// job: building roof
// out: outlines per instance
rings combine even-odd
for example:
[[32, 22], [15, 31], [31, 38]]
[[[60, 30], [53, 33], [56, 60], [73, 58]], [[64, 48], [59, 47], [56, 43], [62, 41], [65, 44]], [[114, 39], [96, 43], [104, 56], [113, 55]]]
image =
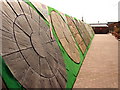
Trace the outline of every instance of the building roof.
[[91, 24], [91, 27], [108, 27], [108, 25], [104, 24]]
[[90, 23], [90, 25], [106, 25], [108, 23]]

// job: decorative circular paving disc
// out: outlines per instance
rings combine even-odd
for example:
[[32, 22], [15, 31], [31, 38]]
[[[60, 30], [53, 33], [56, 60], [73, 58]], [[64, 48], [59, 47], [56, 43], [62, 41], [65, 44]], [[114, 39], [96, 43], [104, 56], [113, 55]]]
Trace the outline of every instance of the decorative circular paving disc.
[[74, 19], [74, 21], [82, 37], [84, 41], [86, 46], [87, 46], [87, 39], [88, 39], [84, 32], [83, 31], [82, 27], [78, 20]]
[[49, 21], [49, 18], [48, 9], [46, 5], [36, 2], [32, 0], [29, 1], [38, 9], [36, 10], [39, 10], [44, 17]]
[[[54, 38], [51, 38], [50, 31], [48, 26], [40, 16], [30, 7], [25, 3], [21, 1], [22, 2], [13, 2], [7, 1], [9, 2], [4, 1], [3, 3], [2, 1], [2, 9], [3, 7], [2, 14], [2, 22], [3, 20], [2, 27], [4, 27], [0, 30], [2, 30], [2, 56], [10, 70], [16, 79], [26, 88], [65, 88], [67, 79], [66, 72], [65, 64], [58, 46]], [[29, 11], [32, 10], [34, 11]]]
[[85, 26], [88, 33], [89, 33], [90, 37], [91, 39], [92, 37], [92, 33], [89, 26], [87, 25], [89, 24], [84, 23]]
[[[85, 26], [85, 23], [81, 21], [79, 21], [82, 25], [83, 30], [86, 35], [89, 39], [90, 40], [90, 36]], [[89, 42], [90, 42], [91, 41], [89, 41]]]
[[66, 16], [68, 25], [69, 25], [71, 31], [78, 44], [83, 54], [86, 50], [86, 47], [83, 41], [83, 40], [80, 35], [74, 23], [73, 22], [73, 21], [70, 17]]
[[52, 11], [51, 14], [52, 23], [56, 32], [57, 35], [62, 45], [68, 54], [74, 62], [79, 63], [80, 61], [80, 55], [78, 51], [78, 49], [76, 45], [75, 41], [70, 31], [67, 26], [67, 25], [63, 20], [59, 14], [54, 11]]
[[90, 41], [90, 39], [88, 35], [88, 32], [86, 32], [85, 28], [82, 22], [80, 21], [78, 21], [79, 25], [78, 29], [79, 28], [81, 32], [81, 36], [82, 35], [85, 42], [87, 46], [89, 45]]

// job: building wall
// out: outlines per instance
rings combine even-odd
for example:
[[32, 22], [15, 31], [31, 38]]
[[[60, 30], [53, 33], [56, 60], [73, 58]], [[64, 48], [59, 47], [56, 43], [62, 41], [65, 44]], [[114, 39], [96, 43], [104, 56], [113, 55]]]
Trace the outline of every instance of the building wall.
[[113, 23], [109, 25], [107, 26], [109, 26], [109, 30], [116, 38], [120, 39], [120, 22], [115, 22], [117, 23]]
[[96, 35], [97, 34], [105, 34], [109, 33], [109, 31], [108, 27], [93, 27], [93, 29]]
[[120, 21], [120, 0], [118, 3], [118, 21]]

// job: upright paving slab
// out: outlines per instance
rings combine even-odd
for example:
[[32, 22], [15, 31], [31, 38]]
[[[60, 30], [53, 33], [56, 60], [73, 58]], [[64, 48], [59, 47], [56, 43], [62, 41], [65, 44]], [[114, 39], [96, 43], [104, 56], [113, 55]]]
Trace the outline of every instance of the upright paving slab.
[[[0, 30], [2, 32], [2, 36], [0, 38], [2, 46], [2, 59], [0, 56], [0, 58], [4, 63], [2, 70], [2, 77], [6, 84], [8, 88], [16, 88], [16, 83], [20, 83], [17, 85], [21, 85], [20, 84], [25, 88], [65, 88], [66, 86], [66, 79], [67, 79], [65, 66], [64, 61], [60, 52], [60, 50], [54, 38], [51, 37], [49, 28], [48, 26], [44, 21], [42, 17], [40, 17], [38, 13], [24, 2], [23, 1], [15, 0], [12, 2], [8, 0], [9, 1], [3, 1], [2, 4], [2, 10], [0, 10], [2, 17], [2, 27]], [[12, 83], [12, 84], [9, 82], [15, 82], [14, 84]], [[10, 71], [9, 75], [8, 71]], [[0, 68], [1, 70], [1, 65]]]
[[[66, 18], [66, 14], [64, 14], [48, 6], [41, 4], [40, 3], [27, 0], [3, 0], [0, 5], [1, 6], [0, 11], [1, 22], [0, 31], [0, 47], [1, 45], [0, 52], [1, 52], [0, 59], [0, 74], [6, 86], [6, 88], [26, 89], [33, 88], [62, 88], [60, 89], [68, 88], [72, 88], [82, 64], [85, 57], [89, 48], [94, 35], [95, 34], [90, 31], [93, 31], [90, 27], [85, 28], [86, 24], [76, 19], [77, 23], [74, 22], [74, 18], [70, 17]], [[91, 32], [91, 37], [90, 37], [89, 33], [90, 32]]]

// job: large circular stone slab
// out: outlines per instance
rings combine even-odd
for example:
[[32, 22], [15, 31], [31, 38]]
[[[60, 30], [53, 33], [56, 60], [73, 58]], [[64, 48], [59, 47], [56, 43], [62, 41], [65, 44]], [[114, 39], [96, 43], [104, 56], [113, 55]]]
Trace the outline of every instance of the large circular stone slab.
[[74, 39], [72, 35], [72, 34], [68, 28], [67, 24], [65, 23], [60, 15], [54, 11], [52, 11], [51, 14], [52, 23], [54, 27], [56, 33], [62, 45], [68, 54], [74, 62], [79, 63], [80, 61], [80, 55], [78, 51], [78, 47], [77, 47]]
[[[79, 33], [76, 26], [73, 21], [71, 17], [70, 19], [70, 17], [66, 16], [67, 20], [67, 22], [73, 35], [79, 46], [83, 54], [84, 54], [86, 50], [86, 46], [85, 45], [82, 38]], [[82, 44], [81, 45], [81, 43], [82, 43]]]
[[84, 23], [81, 21], [79, 21], [79, 23], [81, 26], [83, 31], [88, 39], [86, 40], [88, 40], [87, 42], [89, 45], [90, 40], [90, 36], [88, 32], [85, 27]]
[[85, 43], [86, 43], [86, 47], [87, 45], [88, 47], [90, 40], [85, 31], [85, 29], [82, 22], [80, 20], [76, 21], [78, 20], [75, 21], [81, 34], [83, 38]]
[[[19, 2], [18, 1], [18, 0], [15, 2], [8, 2], [4, 1], [3, 6], [4, 8], [2, 12], [4, 17], [2, 17], [2, 20], [4, 20], [4, 23], [1, 25], [4, 26], [4, 27], [2, 31], [2, 43], [3, 47], [2, 56], [5, 61], [5, 62], [14, 76], [20, 83], [20, 84], [26, 88], [65, 88], [67, 80], [66, 70], [65, 66], [64, 61], [59, 48], [54, 38], [55, 37], [51, 37], [49, 28], [48, 26], [40, 16], [30, 7], [24, 2], [23, 1]], [[18, 8], [14, 7], [17, 6], [18, 6]]]
[[86, 40], [88, 39], [84, 32], [83, 31], [82, 27], [78, 20], [74, 19], [74, 21], [80, 33], [82, 38], [83, 38], [84, 41], [86, 46], [87, 46], [87, 44]]

